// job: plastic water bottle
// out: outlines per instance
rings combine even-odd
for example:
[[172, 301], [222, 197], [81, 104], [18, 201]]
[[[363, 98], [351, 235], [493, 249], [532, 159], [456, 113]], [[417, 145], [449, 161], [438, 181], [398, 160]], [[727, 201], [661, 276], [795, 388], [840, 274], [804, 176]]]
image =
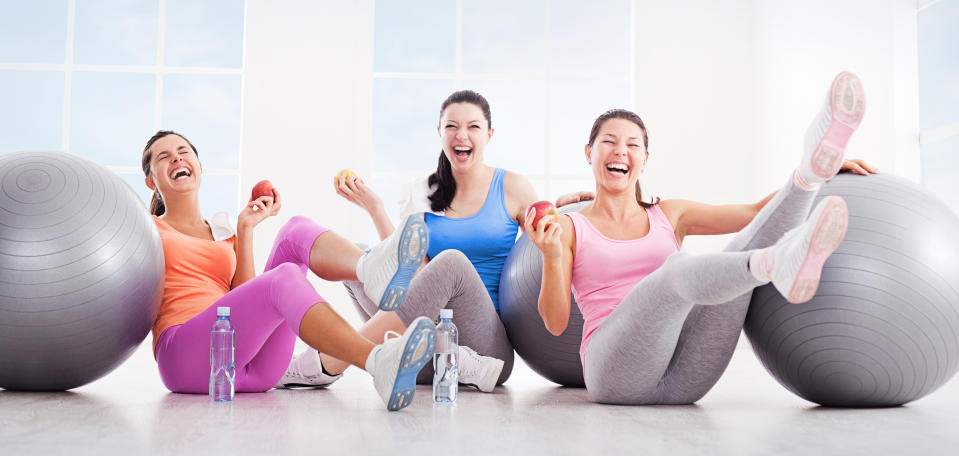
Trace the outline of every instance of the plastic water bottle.
[[234, 328], [229, 318], [230, 314], [230, 307], [217, 307], [217, 320], [212, 326], [210, 338], [210, 358], [211, 368], [209, 388], [209, 394], [212, 401], [217, 402], [228, 402], [234, 400], [235, 384], [234, 386], [235, 365], [234, 358], [235, 336]]
[[452, 309], [441, 309], [441, 320], [437, 327], [437, 345], [433, 363], [434, 369], [433, 390], [434, 402], [447, 403], [455, 402], [458, 390], [458, 331], [452, 320]]

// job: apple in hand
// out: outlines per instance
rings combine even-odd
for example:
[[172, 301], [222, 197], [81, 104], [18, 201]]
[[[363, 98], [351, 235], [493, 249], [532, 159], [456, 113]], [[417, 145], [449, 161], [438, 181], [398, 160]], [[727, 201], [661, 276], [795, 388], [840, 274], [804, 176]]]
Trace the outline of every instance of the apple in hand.
[[268, 196], [275, 199], [274, 188], [272, 184], [269, 180], [262, 180], [254, 185], [251, 196], [251, 201], [255, 200], [262, 196]]
[[531, 209], [535, 209], [535, 215], [532, 222], [532, 225], [535, 230], [542, 217], [548, 214], [558, 215], [558, 212], [555, 206], [550, 201], [537, 201], [530, 205], [526, 213], [528, 218]]
[[349, 177], [353, 176], [357, 176], [357, 174], [352, 170], [348, 169], [344, 169], [339, 172], [338, 172], [336, 176], [337, 182], [342, 183], [346, 181]]

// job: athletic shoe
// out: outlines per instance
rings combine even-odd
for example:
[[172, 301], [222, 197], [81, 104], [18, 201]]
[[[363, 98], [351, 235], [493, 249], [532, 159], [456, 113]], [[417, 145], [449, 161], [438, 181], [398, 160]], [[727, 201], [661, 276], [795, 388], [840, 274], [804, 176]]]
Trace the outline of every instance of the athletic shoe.
[[378, 303], [378, 308], [385, 311], [397, 310], [403, 303], [411, 280], [424, 259], [428, 248], [429, 236], [427, 227], [421, 216], [414, 214], [408, 217], [401, 229], [396, 230], [391, 236], [369, 250], [358, 262], [356, 268], [357, 276], [363, 284], [365, 293], [373, 302]]
[[857, 76], [848, 72], [841, 72], [834, 78], [825, 103], [820, 113], [808, 127], [805, 137], [805, 153], [798, 170], [799, 176], [806, 185], [813, 186], [823, 183], [835, 175], [841, 167], [845, 149], [849, 139], [862, 120], [865, 108], [865, 95], [861, 82]]
[[504, 365], [504, 361], [492, 357], [480, 355], [470, 347], [461, 345], [458, 350], [459, 360], [459, 383], [474, 386], [483, 392], [492, 392]]
[[763, 264], [773, 266], [766, 269], [774, 286], [791, 303], [800, 303], [808, 301], [814, 296], [819, 284], [822, 268], [827, 259], [843, 240], [848, 224], [848, 212], [846, 204], [842, 198], [837, 196], [831, 196], [822, 200], [814, 209], [805, 223], [786, 233], [777, 244], [765, 250]]
[[309, 349], [292, 359], [285, 373], [274, 388], [294, 388], [298, 387], [311, 388], [325, 388], [341, 378], [343, 374], [329, 375], [323, 372], [322, 366], [318, 351]]
[[414, 395], [417, 375], [421, 369], [433, 356], [436, 346], [436, 334], [435, 327], [429, 318], [421, 317], [414, 320], [401, 337], [390, 338], [391, 335], [400, 336], [396, 333], [391, 331], [384, 335], [384, 344], [379, 347], [374, 359], [372, 373], [375, 388], [386, 404], [390, 411], [402, 409], [411, 403]]

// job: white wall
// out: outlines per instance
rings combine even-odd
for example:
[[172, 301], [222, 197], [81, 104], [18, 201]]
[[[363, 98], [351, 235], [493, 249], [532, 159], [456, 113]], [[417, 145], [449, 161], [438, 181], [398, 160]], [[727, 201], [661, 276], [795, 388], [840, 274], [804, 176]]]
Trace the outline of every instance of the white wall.
[[[713, 203], [755, 202], [782, 185], [800, 158], [804, 131], [825, 100], [827, 87], [835, 74], [844, 69], [859, 74], [867, 91], [867, 112], [863, 123], [851, 141], [846, 156], [862, 158], [888, 172], [919, 180], [919, 169], [916, 40], [916, 2], [907, 0], [792, 1], [778, 0], [678, 1], [636, 0], [636, 110], [646, 121], [650, 136], [650, 163], [644, 181], [644, 192], [670, 198], [684, 198]], [[683, 248], [696, 252], [718, 250], [729, 238], [690, 238]]]
[[[341, 168], [352, 168], [362, 175], [369, 175], [371, 146], [370, 122], [372, 55], [372, 1], [320, 2], [305, 0], [247, 0], [247, 13], [241, 189], [249, 189], [260, 179], [269, 178], [283, 195], [282, 216], [265, 222], [256, 230], [255, 257], [258, 271], [264, 267], [272, 242], [283, 221], [294, 215], [305, 215], [340, 233], [368, 233], [369, 218], [357, 208], [336, 195], [332, 186], [333, 177]], [[319, 293], [331, 302], [340, 313], [355, 323], [356, 313], [341, 284], [322, 281], [310, 275]]]

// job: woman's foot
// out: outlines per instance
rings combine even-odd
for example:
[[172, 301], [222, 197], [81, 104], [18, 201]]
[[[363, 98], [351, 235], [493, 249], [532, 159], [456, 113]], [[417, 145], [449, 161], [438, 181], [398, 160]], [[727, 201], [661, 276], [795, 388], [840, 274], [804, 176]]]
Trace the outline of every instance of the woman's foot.
[[366, 369], [373, 376], [374, 386], [390, 411], [402, 409], [411, 403], [414, 395], [417, 375], [423, 366], [433, 357], [436, 346], [436, 333], [434, 324], [429, 318], [419, 317], [411, 323], [402, 336], [389, 339], [389, 335], [397, 333], [390, 332], [385, 335], [383, 344], [374, 348], [367, 363]]
[[807, 129], [804, 146], [805, 153], [796, 174], [797, 180], [804, 188], [814, 189], [835, 175], [841, 167], [845, 149], [849, 139], [861, 122], [865, 108], [865, 96], [861, 81], [856, 75], [848, 72], [841, 72], [834, 78], [822, 110]]
[[421, 216], [414, 214], [408, 217], [402, 227], [394, 232], [391, 236], [376, 245], [360, 258], [356, 267], [357, 276], [363, 284], [367, 296], [374, 302], [378, 304], [378, 308], [385, 311], [397, 310], [404, 302], [410, 281], [424, 259], [428, 248], [429, 234], [427, 227]]
[[459, 383], [474, 386], [483, 392], [493, 392], [500, 374], [504, 366], [504, 361], [496, 358], [480, 355], [470, 347], [461, 345], [459, 348]]
[[324, 372], [318, 352], [313, 349], [307, 349], [306, 351], [292, 359], [285, 373], [274, 388], [325, 388], [341, 378], [344, 374], [331, 375]]
[[786, 233], [781, 240], [771, 247], [754, 252], [750, 262], [751, 268], [759, 268], [787, 300], [791, 303], [801, 303], [810, 300], [816, 293], [824, 263], [843, 240], [848, 224], [848, 211], [844, 200], [837, 196], [831, 196], [822, 200], [814, 209], [805, 223]]

